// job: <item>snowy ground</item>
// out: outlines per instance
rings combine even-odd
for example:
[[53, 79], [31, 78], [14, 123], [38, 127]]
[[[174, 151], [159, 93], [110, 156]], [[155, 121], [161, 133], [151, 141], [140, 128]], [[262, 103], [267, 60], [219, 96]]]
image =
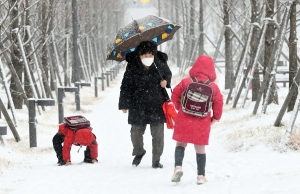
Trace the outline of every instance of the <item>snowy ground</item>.
[[[6, 146], [0, 146], [0, 194], [44, 194], [82, 193], [135, 194], [143, 192], [145, 194], [156, 193], [160, 194], [167, 193], [246, 194], [250, 193], [265, 194], [298, 194], [300, 190], [300, 156], [299, 152], [288, 149], [283, 152], [277, 147], [286, 127], [276, 128], [272, 126], [280, 106], [272, 105], [268, 108], [266, 116], [259, 113], [255, 116], [251, 115], [254, 104], [248, 100], [244, 109], [232, 109], [230, 104], [224, 106], [224, 112], [221, 122], [214, 126], [211, 133], [210, 144], [207, 148], [207, 160], [206, 175], [209, 183], [200, 186], [196, 184], [197, 169], [195, 153], [192, 144], [187, 147], [183, 165], [184, 174], [180, 183], [176, 184], [170, 181], [173, 172], [175, 143], [172, 139], [172, 130], [165, 129], [165, 149], [160, 162], [164, 165], [164, 169], [152, 169], [151, 164], [151, 139], [150, 130], [147, 129], [144, 140], [147, 153], [137, 168], [131, 166], [132, 158], [131, 154], [132, 148], [130, 137], [130, 127], [127, 123], [127, 115], [118, 110], [119, 89], [124, 69], [122, 69], [116, 78], [104, 92], [99, 91], [99, 97], [95, 99], [93, 87], [85, 87], [81, 89], [81, 111], [75, 111], [74, 94], [68, 93], [64, 100], [65, 108], [65, 115], [82, 114], [91, 121], [93, 127], [99, 143], [99, 164], [82, 164], [84, 147], [78, 152], [78, 147], [73, 146], [71, 154], [73, 165], [60, 167], [56, 165], [57, 160], [52, 145], [52, 137], [57, 131], [58, 118], [57, 113], [57, 106], [47, 108], [42, 115], [38, 115], [37, 134], [37, 148], [29, 148], [28, 129], [28, 114], [25, 107], [23, 112], [18, 112], [19, 125], [18, 130], [22, 140], [17, 143], [9, 130], [5, 139]], [[178, 69], [173, 67], [173, 86], [181, 78], [177, 75]], [[282, 101], [287, 89], [280, 87]], [[223, 88], [223, 72], [219, 79], [220, 87]], [[286, 113], [283, 124], [287, 124], [290, 115]], [[299, 130], [299, 118], [296, 122], [296, 126]], [[227, 91], [223, 90], [225, 100]]]

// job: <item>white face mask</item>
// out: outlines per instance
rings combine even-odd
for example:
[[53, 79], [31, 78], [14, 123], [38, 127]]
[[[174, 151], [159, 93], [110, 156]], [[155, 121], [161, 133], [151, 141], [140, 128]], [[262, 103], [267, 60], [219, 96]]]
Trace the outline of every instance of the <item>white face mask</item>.
[[141, 60], [142, 62], [145, 66], [149, 66], [154, 62], [154, 58], [145, 58]]

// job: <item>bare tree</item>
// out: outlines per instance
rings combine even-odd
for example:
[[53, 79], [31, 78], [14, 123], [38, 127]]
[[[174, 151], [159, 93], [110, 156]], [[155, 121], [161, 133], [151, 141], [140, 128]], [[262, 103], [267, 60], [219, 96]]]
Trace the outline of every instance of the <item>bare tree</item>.
[[[42, 47], [41, 60], [42, 66], [44, 70], [46, 77], [43, 77], [43, 83], [45, 88], [46, 88], [48, 83], [50, 83], [49, 80], [50, 80], [49, 75], [50, 67], [49, 69], [49, 64], [47, 58], [48, 57], [47, 50], [47, 43], [48, 35], [47, 37], [48, 31], [48, 21], [47, 6], [46, 1], [42, 1], [44, 2], [41, 2], [41, 7], [39, 10], [39, 14], [41, 17], [41, 35]], [[52, 91], [47, 90], [46, 93], [47, 97], [50, 97], [50, 92]]]
[[[30, 84], [29, 78], [27, 74], [25, 74], [24, 77], [24, 89], [28, 98], [32, 98], [33, 96], [31, 88], [29, 84]], [[27, 8], [24, 14], [25, 26], [30, 26], [30, 22], [29, 18], [30, 10], [28, 9]], [[27, 42], [29, 40], [29, 36], [26, 30], [24, 30], [25, 35], [24, 36], [24, 42]], [[30, 49], [31, 51], [29, 44], [27, 44], [26, 43], [25, 48], [26, 53], [30, 53]], [[29, 1], [27, 0], [25, 0], [24, 4], [24, 8], [30, 7], [29, 6]], [[30, 63], [31, 59], [30, 56], [27, 58], [29, 63]], [[33, 68], [29, 69], [32, 70], [32, 69]]]
[[[267, 69], [269, 62], [271, 59], [272, 52], [274, 48], [275, 38], [276, 40], [275, 35], [276, 25], [272, 22], [271, 21], [268, 25], [266, 34], [265, 39], [264, 61], [264, 65], [263, 74], [266, 75], [265, 73]], [[275, 0], [266, 0], [266, 18], [268, 18], [273, 19], [275, 12], [274, 10], [275, 6]], [[272, 86], [272, 95], [270, 96], [268, 104], [272, 103], [273, 101], [278, 104], [278, 97], [275, 92], [276, 88], [276, 81], [274, 78], [274, 82]], [[269, 80], [270, 79], [266, 78], [266, 85], [269, 85]], [[264, 94], [264, 98], [265, 98], [267, 90], [265, 88]], [[272, 72], [268, 72], [266, 73], [270, 73]]]
[[199, 50], [198, 54], [201, 55], [205, 54], [204, 53], [204, 19], [203, 17], [204, 15], [203, 0], [198, 1], [200, 2], [199, 9], [199, 33], [200, 31], [199, 36]]
[[[297, 20], [296, 16], [297, 12], [296, 7], [297, 3], [298, 2], [294, 1], [291, 8], [290, 23], [290, 27], [289, 46], [289, 86], [291, 87], [292, 84], [296, 75], [297, 69]], [[297, 98], [298, 92], [298, 90], [294, 90], [296, 91], [294, 92], [290, 102], [289, 103], [287, 111], [292, 111], [294, 108], [295, 103]]]
[[[17, 34], [20, 28], [18, 15], [19, 13], [19, 1], [17, 0], [11, 0], [10, 3], [10, 7], [12, 8], [10, 14], [11, 21], [10, 28], [10, 39], [11, 45], [10, 49], [11, 57], [11, 61], [16, 72], [20, 80], [22, 80], [23, 66], [22, 61], [22, 57], [19, 46], [17, 38]], [[15, 106], [16, 109], [22, 109], [23, 101], [23, 99], [19, 92], [21, 92], [16, 85], [16, 81], [15, 80], [16, 78], [13, 74], [11, 78], [10, 88], [12, 95], [13, 102]]]
[[232, 78], [233, 80], [233, 69], [232, 50], [232, 44], [231, 37], [232, 35], [230, 23], [230, 8], [232, 0], [224, 0], [223, 3], [223, 10], [224, 14], [223, 18], [225, 27], [226, 27], [224, 37], [225, 35], [225, 89], [229, 89], [230, 87], [233, 83]]
[[[260, 85], [259, 68], [258, 68], [251, 70], [253, 71], [252, 90], [252, 101], [256, 101], [258, 93], [259, 93]], [[253, 25], [258, 24], [259, 24], [261, 12], [260, 11], [259, 0], [251, 0], [251, 22]], [[253, 33], [250, 46], [250, 58], [253, 60], [255, 56], [257, 47], [258, 46], [259, 40], [260, 29], [256, 27], [253, 28]]]

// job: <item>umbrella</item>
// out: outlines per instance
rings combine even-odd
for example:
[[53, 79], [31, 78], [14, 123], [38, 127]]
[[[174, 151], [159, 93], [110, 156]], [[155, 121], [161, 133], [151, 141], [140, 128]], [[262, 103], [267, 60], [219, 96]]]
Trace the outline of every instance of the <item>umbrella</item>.
[[167, 41], [172, 39], [174, 34], [181, 27], [173, 22], [169, 20], [159, 17], [152, 15], [150, 15], [143, 18], [139, 19], [133, 21], [127, 25], [119, 29], [113, 43], [109, 45], [107, 56], [107, 60], [115, 60], [120, 61], [124, 60], [127, 53], [135, 51], [136, 47], [143, 41], [151, 41], [159, 45]]
[[121, 62], [122, 61], [125, 59], [126, 54], [132, 52], [136, 50], [136, 48], [132, 48], [124, 51], [123, 52], [119, 52], [115, 50], [113, 45], [111, 43], [108, 47], [107, 58], [106, 60], [113, 60]]

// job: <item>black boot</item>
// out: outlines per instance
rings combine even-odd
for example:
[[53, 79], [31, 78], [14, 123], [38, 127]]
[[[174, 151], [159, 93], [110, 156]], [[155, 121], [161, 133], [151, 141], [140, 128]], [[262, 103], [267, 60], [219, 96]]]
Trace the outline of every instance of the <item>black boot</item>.
[[163, 165], [158, 161], [157, 161], [153, 163], [152, 166], [154, 168], [163, 168]]
[[66, 164], [67, 163], [63, 161], [65, 160], [59, 160], [57, 164], [59, 165], [57, 166], [62, 166]]
[[58, 158], [58, 160], [57, 164], [59, 164], [63, 163], [63, 158], [61, 157], [62, 158]]
[[198, 175], [202, 175], [205, 176], [205, 172], [206, 158], [206, 154], [196, 154], [197, 164]]
[[87, 146], [85, 151], [84, 152], [84, 162], [87, 163], [92, 163], [92, 160], [89, 147]]
[[140, 155], [136, 155], [132, 163], [132, 165], [137, 167], [140, 163], [143, 157], [146, 153], [146, 149], [144, 153]]
[[177, 146], [175, 149], [175, 167], [178, 166], [182, 166], [182, 162], [184, 157], [185, 148], [181, 146]]

